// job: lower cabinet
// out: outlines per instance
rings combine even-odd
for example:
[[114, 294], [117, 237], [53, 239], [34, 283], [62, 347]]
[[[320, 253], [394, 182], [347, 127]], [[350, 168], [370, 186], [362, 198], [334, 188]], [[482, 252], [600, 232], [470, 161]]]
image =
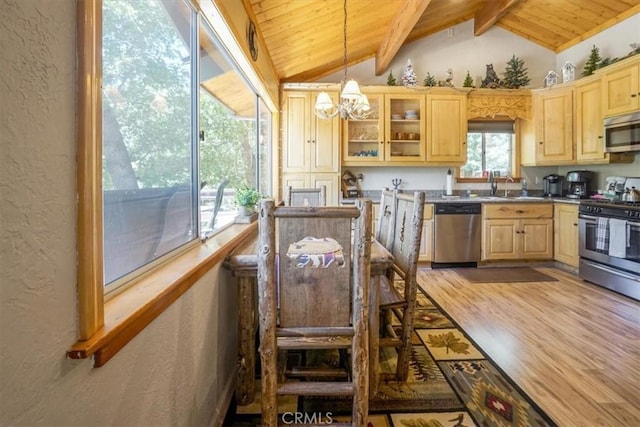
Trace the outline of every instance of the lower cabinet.
[[318, 188], [323, 185], [326, 187], [326, 200], [327, 206], [338, 206], [340, 198], [340, 175], [336, 173], [287, 173], [282, 175], [282, 196], [286, 195], [286, 190], [288, 186], [295, 188]]
[[556, 203], [554, 207], [554, 259], [565, 264], [577, 268], [579, 263], [578, 228], [578, 205]]
[[547, 259], [553, 259], [553, 204], [527, 204], [509, 203], [507, 204], [483, 204], [482, 260]]
[[433, 214], [434, 204], [425, 204], [423, 216], [423, 223], [420, 250], [418, 261], [421, 262], [431, 262], [433, 258], [433, 235], [434, 225]]

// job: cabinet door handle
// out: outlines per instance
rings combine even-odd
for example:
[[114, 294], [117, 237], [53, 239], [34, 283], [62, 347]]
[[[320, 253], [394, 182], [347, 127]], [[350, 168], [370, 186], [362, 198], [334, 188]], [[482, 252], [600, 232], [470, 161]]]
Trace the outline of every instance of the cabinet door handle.
[[310, 140], [305, 141], [309, 144], [310, 142]]
[[578, 226], [578, 224], [577, 223], [573, 223], [573, 226]]
[[380, 141], [380, 144], [384, 144], [384, 141]]
[[636, 94], [631, 94], [631, 97], [635, 97], [638, 95]]
[[540, 140], [539, 145], [542, 145], [543, 143], [543, 141], [541, 141]]
[[462, 145], [466, 145], [466, 141], [464, 141], [463, 140]]
[[604, 137], [600, 135], [599, 137], [598, 135], [598, 139], [602, 139]]
[[313, 140], [310, 142], [314, 143], [317, 141]]
[[515, 210], [515, 213], [520, 214], [524, 213], [524, 211], [522, 210]]

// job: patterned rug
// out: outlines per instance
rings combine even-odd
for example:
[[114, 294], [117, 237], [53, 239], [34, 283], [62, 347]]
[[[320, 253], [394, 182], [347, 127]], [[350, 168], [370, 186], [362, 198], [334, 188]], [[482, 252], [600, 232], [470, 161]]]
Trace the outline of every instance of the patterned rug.
[[[476, 427], [556, 426], [551, 419], [484, 355], [446, 313], [437, 306], [424, 292], [420, 290], [415, 318], [410, 378], [406, 383], [390, 380], [381, 382], [378, 393], [370, 400], [369, 427]], [[350, 412], [350, 399], [313, 397], [297, 398], [288, 397], [287, 403], [278, 406], [281, 412], [295, 412], [325, 417], [320, 421], [328, 424], [349, 419], [343, 415]], [[231, 408], [225, 426], [246, 427], [259, 425], [259, 395], [251, 406]], [[381, 371], [386, 372], [395, 372], [396, 351], [390, 347], [381, 353]], [[325, 359], [323, 363], [333, 364]]]

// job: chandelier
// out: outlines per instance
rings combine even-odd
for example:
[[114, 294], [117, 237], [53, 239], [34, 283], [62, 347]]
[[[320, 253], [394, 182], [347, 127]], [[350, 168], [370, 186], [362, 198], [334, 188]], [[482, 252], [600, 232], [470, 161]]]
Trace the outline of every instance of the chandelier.
[[338, 105], [334, 104], [327, 92], [322, 92], [318, 95], [315, 106], [315, 114], [319, 117], [325, 119], [333, 118], [338, 115], [343, 119], [363, 119], [367, 117], [369, 113], [370, 107], [368, 99], [365, 95], [361, 93], [357, 82], [352, 79], [347, 81], [347, 0], [344, 0], [344, 15], [343, 38], [344, 54], [343, 58], [344, 66], [344, 72], [343, 87], [340, 96], [340, 101]]

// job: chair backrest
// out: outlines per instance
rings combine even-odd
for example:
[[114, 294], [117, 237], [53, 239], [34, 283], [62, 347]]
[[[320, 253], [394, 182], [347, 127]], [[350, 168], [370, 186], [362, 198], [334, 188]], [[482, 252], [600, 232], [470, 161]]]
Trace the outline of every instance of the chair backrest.
[[[275, 207], [273, 200], [262, 200], [260, 210], [259, 237], [260, 251], [274, 255], [273, 267], [277, 267], [279, 319], [279, 327], [291, 327], [348, 326], [353, 322], [352, 313], [354, 289], [369, 285], [361, 282], [364, 273], [358, 273], [366, 263], [367, 278], [370, 261], [370, 238], [363, 235], [363, 229], [370, 233], [371, 201], [359, 201], [358, 207]], [[259, 261], [259, 282], [261, 270], [270, 269], [269, 260], [266, 265]], [[355, 229], [354, 245], [351, 240], [352, 229]], [[261, 292], [276, 291], [271, 287]]]
[[394, 218], [394, 233], [389, 248], [390, 251], [394, 257], [394, 264], [398, 273], [405, 276], [402, 278], [411, 277], [415, 280], [419, 255], [423, 222], [424, 203], [425, 199], [425, 193], [416, 191], [413, 195], [400, 193], [394, 194], [395, 207]]
[[323, 185], [317, 188], [294, 188], [290, 186], [287, 187], [287, 206], [326, 206], [326, 186]]
[[391, 242], [393, 241], [395, 214], [396, 206], [395, 195], [398, 191], [392, 191], [384, 188], [381, 193], [380, 206], [379, 204], [378, 222], [375, 237], [378, 242], [384, 246], [387, 250], [391, 251]]

